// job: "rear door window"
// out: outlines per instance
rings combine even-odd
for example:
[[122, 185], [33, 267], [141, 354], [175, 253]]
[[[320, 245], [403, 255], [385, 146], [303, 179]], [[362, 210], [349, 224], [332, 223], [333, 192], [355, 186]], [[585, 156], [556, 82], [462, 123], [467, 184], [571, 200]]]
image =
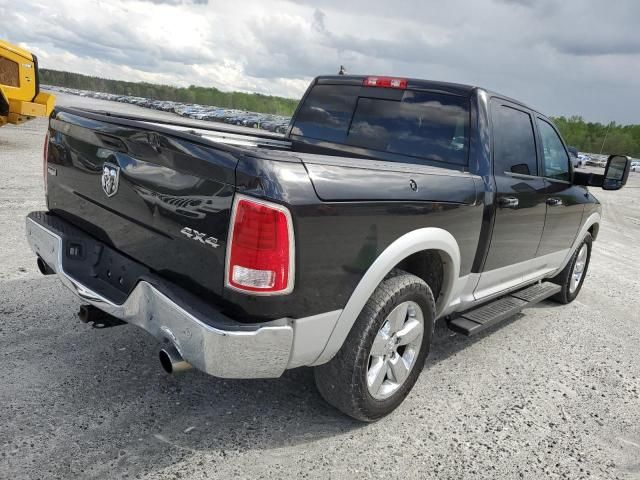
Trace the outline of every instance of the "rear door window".
[[493, 139], [494, 145], [494, 175], [500, 175], [507, 173], [514, 173], [534, 176], [538, 176], [536, 146], [532, 120], [529, 113], [504, 105], [499, 102], [493, 102], [492, 107]]

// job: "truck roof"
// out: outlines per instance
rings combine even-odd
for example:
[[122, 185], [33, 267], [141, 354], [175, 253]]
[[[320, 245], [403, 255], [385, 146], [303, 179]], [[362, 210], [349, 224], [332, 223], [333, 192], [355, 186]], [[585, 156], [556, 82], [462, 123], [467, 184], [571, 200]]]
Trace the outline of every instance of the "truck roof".
[[[535, 109], [518, 100], [491, 90], [478, 86], [431, 80], [400, 77], [396, 77], [407, 80], [407, 89], [413, 89], [439, 91], [450, 94], [465, 96], [469, 96], [475, 90], [481, 90], [487, 93], [490, 97], [496, 96], [520, 105], [530, 110], [540, 113]], [[379, 75], [325, 75], [316, 77], [314, 83], [321, 84], [361, 85], [366, 78], [373, 77], [384, 77]]]

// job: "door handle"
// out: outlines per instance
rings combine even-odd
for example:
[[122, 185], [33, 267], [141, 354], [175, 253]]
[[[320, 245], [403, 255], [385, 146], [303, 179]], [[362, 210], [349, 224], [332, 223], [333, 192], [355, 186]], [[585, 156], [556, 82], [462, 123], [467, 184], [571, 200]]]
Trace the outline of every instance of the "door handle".
[[518, 206], [519, 202], [518, 198], [514, 197], [499, 197], [497, 201], [499, 207], [504, 208], [515, 208]]
[[546, 204], [550, 206], [558, 206], [563, 205], [563, 203], [562, 199], [553, 197], [546, 199]]

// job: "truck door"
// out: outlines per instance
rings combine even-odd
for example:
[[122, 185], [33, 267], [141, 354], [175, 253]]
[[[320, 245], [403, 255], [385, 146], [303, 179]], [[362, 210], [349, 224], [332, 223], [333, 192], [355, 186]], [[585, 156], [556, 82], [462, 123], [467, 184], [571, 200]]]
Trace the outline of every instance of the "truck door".
[[542, 173], [545, 178], [546, 188], [546, 201], [547, 209], [546, 220], [537, 256], [554, 255], [559, 263], [564, 259], [576, 236], [582, 220], [586, 192], [584, 188], [571, 185], [570, 158], [560, 137], [554, 127], [545, 119], [538, 117], [536, 119], [539, 138]]
[[491, 115], [493, 151], [493, 170], [496, 188], [494, 206], [495, 210], [493, 231], [490, 245], [481, 275], [475, 290], [475, 297], [479, 298], [496, 293], [522, 283], [525, 273], [532, 270], [544, 226], [546, 209], [545, 180], [540, 176], [538, 168], [536, 139], [532, 115], [527, 109], [495, 97], [491, 102]]

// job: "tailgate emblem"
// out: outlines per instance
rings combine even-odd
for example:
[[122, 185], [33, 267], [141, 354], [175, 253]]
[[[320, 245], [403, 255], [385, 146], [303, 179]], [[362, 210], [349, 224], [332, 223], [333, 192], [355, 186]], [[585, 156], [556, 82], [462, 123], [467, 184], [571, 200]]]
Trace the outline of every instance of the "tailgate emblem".
[[119, 181], [120, 167], [109, 163], [104, 163], [103, 167], [102, 176], [102, 188], [107, 197], [111, 197], [117, 193], [118, 189]]
[[205, 233], [199, 232], [198, 231], [188, 227], [184, 227], [180, 232], [180, 233], [193, 240], [205, 244], [214, 248], [218, 248], [220, 246], [217, 238], [209, 236]]

